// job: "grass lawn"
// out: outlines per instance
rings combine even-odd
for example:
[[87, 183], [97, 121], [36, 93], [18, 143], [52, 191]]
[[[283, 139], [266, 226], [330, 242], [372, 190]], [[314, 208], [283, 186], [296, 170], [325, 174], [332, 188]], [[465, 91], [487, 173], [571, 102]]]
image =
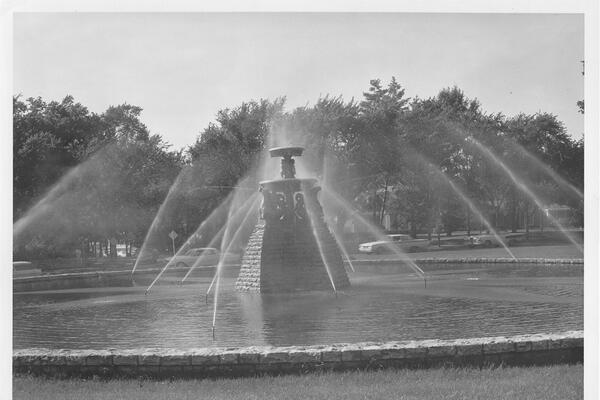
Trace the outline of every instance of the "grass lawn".
[[387, 370], [383, 371], [311, 374], [299, 376], [265, 377], [234, 379], [165, 381], [119, 380], [102, 381], [98, 380], [51, 380], [26, 376], [13, 377], [13, 398], [43, 400], [68, 399], [134, 399], [155, 400], [182, 399], [266, 399], [484, 399], [488, 400], [505, 399], [525, 399], [562, 400], [583, 398], [583, 364], [540, 367], [530, 367], [483, 369], [462, 369], [448, 368], [425, 370]]

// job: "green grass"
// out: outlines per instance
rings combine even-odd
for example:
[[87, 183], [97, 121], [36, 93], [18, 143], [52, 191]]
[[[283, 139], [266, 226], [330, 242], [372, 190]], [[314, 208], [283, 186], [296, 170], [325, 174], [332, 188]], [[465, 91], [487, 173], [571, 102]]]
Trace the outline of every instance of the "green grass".
[[448, 368], [425, 370], [389, 370], [369, 372], [326, 373], [295, 376], [246, 378], [238, 379], [162, 381], [144, 380], [55, 380], [22, 376], [13, 377], [13, 399], [51, 399], [108, 399], [112, 400], [123, 399], [165, 400], [172, 399], [245, 399], [408, 399], [527, 399], [562, 400], [583, 398], [583, 366], [579, 364], [542, 367], [533, 367], [476, 369], [472, 368], [460, 369]]

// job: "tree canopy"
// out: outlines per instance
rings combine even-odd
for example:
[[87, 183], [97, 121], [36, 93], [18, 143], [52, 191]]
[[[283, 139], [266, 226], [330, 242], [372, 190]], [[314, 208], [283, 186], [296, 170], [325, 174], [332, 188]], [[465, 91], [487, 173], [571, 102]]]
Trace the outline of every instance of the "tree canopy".
[[[68, 248], [82, 238], [97, 240], [117, 237], [140, 246], [165, 199], [172, 203], [160, 224], [161, 236], [176, 228], [185, 239], [226, 197], [233, 188], [255, 191], [260, 180], [265, 178], [265, 150], [273, 146], [300, 145], [307, 149], [299, 162], [303, 173], [321, 178], [323, 184], [342, 196], [359, 212], [371, 216], [375, 223], [381, 223], [385, 214], [391, 216], [393, 230], [411, 232], [450, 232], [475, 226], [478, 221], [462, 196], [466, 196], [497, 229], [517, 229], [522, 216], [542, 212], [497, 163], [499, 159], [547, 205], [568, 205], [573, 211], [573, 224], [582, 225], [583, 200], [575, 194], [583, 189], [583, 139], [575, 141], [555, 115], [543, 112], [512, 116], [486, 113], [477, 99], [470, 99], [457, 87], [445, 88], [431, 98], [406, 98], [404, 88], [393, 77], [388, 84], [373, 79], [360, 101], [328, 96], [320, 97], [315, 104], [285, 110], [285, 98], [252, 100], [218, 112], [215, 118], [186, 150], [175, 151], [142, 123], [142, 108], [128, 104], [112, 106], [100, 114], [93, 113], [69, 95], [59, 102], [13, 96], [13, 216], [16, 226], [31, 225], [18, 243], [27, 244], [53, 243], [53, 249]], [[341, 209], [333, 210], [340, 229], [348, 217], [347, 212]]]

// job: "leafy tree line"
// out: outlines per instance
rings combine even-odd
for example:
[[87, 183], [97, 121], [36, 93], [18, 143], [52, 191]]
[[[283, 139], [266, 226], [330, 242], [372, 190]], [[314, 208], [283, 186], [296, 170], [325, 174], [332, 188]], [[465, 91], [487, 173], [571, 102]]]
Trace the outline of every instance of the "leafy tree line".
[[[364, 215], [381, 224], [387, 214], [392, 220], [392, 230], [431, 233], [480, 228], [480, 221], [460, 197], [457, 188], [475, 204], [495, 228], [514, 230], [529, 226], [541, 210], [477, 144], [483, 145], [513, 170], [544, 204], [569, 205], [573, 211], [573, 224], [582, 225], [583, 203], [564, 183], [583, 191], [583, 140], [573, 140], [557, 117], [549, 113], [522, 114], [512, 117], [486, 113], [477, 100], [467, 98], [458, 87], [444, 89], [431, 99], [407, 98], [401, 85], [393, 77], [387, 85], [374, 79], [360, 101], [328, 96], [318, 99], [316, 103], [286, 111], [284, 98], [246, 102], [237, 107], [219, 111], [214, 122], [204, 129], [194, 143], [183, 151], [172, 151], [159, 135], [150, 133], [140, 119], [141, 108], [127, 104], [110, 107], [100, 115], [92, 112], [69, 96], [60, 101], [45, 102], [40, 98], [13, 97], [13, 214], [15, 225], [24, 227], [15, 238], [15, 252], [28, 257], [62, 255], [78, 246], [91, 255], [109, 242], [124, 242], [139, 247], [166, 198], [170, 205], [162, 211], [152, 246], [161, 249], [169, 245], [168, 231], [176, 229], [180, 243], [236, 188], [255, 191], [259, 180], [265, 177], [260, 159], [268, 147], [297, 144], [307, 148], [301, 162], [306, 173], [317, 177]], [[340, 230], [350, 217], [347, 209], [332, 207], [333, 221]], [[565, 180], [557, 184], [554, 172]]]
[[116, 254], [116, 242], [134, 244], [142, 240], [147, 229], [172, 182], [179, 172], [184, 161], [183, 153], [170, 151], [159, 135], [151, 135], [140, 119], [141, 108], [127, 104], [109, 107], [103, 114], [95, 114], [69, 96], [60, 101], [45, 102], [40, 98], [23, 99], [16, 95], [13, 100], [13, 220], [25, 228], [14, 237], [16, 255], [34, 257], [73, 255], [73, 249], [82, 247], [84, 254]]
[[[228, 176], [221, 183], [230, 184], [243, 176], [260, 152], [273, 145], [303, 145], [307, 150], [301, 160], [311, 175], [318, 176], [362, 213], [369, 214], [374, 222], [382, 223], [386, 213], [392, 217], [392, 230], [431, 233], [481, 229], [482, 221], [460, 196], [465, 195], [495, 229], [515, 230], [546, 223], [539, 206], [566, 205], [572, 209], [569, 225], [583, 226], [583, 200], [571, 188], [583, 192], [583, 139], [575, 141], [555, 115], [542, 112], [531, 115], [523, 113], [510, 118], [500, 113], [486, 113], [476, 99], [469, 99], [458, 87], [443, 89], [435, 97], [408, 99], [400, 84], [393, 78], [386, 86], [379, 80], [373, 80], [360, 102], [327, 96], [318, 100], [316, 104], [285, 111], [282, 100], [244, 103], [241, 107], [220, 112], [217, 124], [206, 130], [190, 148], [192, 154], [227, 154], [227, 161], [209, 163]], [[332, 208], [339, 229], [349, 217], [347, 209]], [[504, 169], [490, 158], [490, 153], [513, 171], [518, 182], [513, 181]]]

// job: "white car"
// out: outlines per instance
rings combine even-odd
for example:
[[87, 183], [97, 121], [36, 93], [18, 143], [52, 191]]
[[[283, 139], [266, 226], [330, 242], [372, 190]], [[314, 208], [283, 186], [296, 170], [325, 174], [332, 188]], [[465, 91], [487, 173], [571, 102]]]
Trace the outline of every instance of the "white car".
[[[183, 254], [167, 259], [169, 263], [178, 267], [207, 266], [215, 266], [218, 264], [221, 257], [218, 250], [214, 248], [192, 248]], [[226, 253], [224, 257], [224, 264], [237, 263], [240, 261], [239, 255], [231, 253]]]
[[484, 247], [488, 248], [493, 247], [498, 247], [502, 245], [498, 238], [493, 235], [478, 235], [476, 236], [470, 236], [469, 238], [471, 247]]
[[401, 234], [385, 235], [389, 239], [359, 244], [359, 252], [369, 254], [379, 254], [393, 252], [394, 248], [401, 250], [403, 252], [415, 252], [426, 249], [429, 245], [429, 241], [426, 239], [414, 239], [409, 236], [411, 235]]

